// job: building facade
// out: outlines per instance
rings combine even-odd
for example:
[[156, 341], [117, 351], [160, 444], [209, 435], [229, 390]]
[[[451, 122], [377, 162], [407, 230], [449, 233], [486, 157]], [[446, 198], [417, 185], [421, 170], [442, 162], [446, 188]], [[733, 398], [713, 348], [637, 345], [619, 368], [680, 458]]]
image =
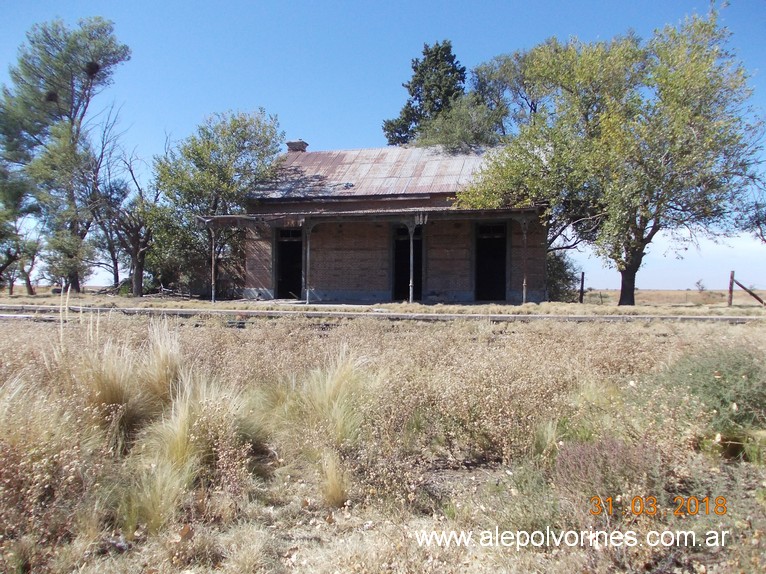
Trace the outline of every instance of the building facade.
[[254, 191], [247, 215], [213, 218], [215, 225], [235, 225], [247, 229], [244, 297], [258, 299], [300, 299], [309, 302], [364, 302], [411, 301], [457, 303], [489, 301], [516, 303], [545, 300], [546, 230], [535, 209], [469, 210], [454, 207], [455, 194], [471, 182], [482, 162], [481, 154], [450, 154], [434, 148], [388, 148], [323, 152], [307, 152], [305, 142], [290, 142], [275, 180]]

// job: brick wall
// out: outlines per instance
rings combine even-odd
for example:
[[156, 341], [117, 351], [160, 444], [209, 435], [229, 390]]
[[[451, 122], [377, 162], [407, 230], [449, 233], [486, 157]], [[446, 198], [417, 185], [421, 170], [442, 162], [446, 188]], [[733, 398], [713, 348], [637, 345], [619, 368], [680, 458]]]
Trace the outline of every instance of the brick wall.
[[425, 243], [423, 301], [465, 301], [473, 299], [472, 252], [473, 221], [435, 221], [427, 224], [423, 234]]
[[391, 241], [390, 226], [386, 223], [368, 223], [328, 223], [316, 225], [311, 233], [311, 246], [309, 279], [312, 291], [320, 299], [338, 299], [347, 298], [385, 300], [391, 297], [390, 269], [391, 261], [390, 245]]
[[258, 226], [246, 230], [247, 235], [246, 258], [245, 296], [256, 298], [272, 298], [274, 294], [273, 290], [272, 247], [272, 229], [266, 226]]
[[[312, 231], [309, 280], [313, 300], [387, 301], [391, 299], [393, 254], [392, 224], [384, 222], [324, 223], [316, 225]], [[427, 223], [423, 231], [424, 252], [422, 301], [460, 302], [474, 300], [474, 246], [475, 222], [468, 220], [459, 221], [438, 220]], [[272, 260], [272, 230], [265, 225], [248, 230], [245, 297], [272, 298], [274, 294]], [[545, 295], [546, 229], [535, 219], [529, 223], [527, 235], [527, 301], [541, 301]], [[507, 300], [513, 303], [521, 303], [523, 284], [523, 235], [520, 223], [512, 220], [508, 226], [509, 238]]]
[[[527, 235], [527, 301], [540, 301], [544, 299], [545, 291], [546, 230], [538, 220], [529, 221]], [[510, 225], [511, 242], [510, 247], [510, 269], [511, 267], [509, 302], [518, 303], [522, 302], [524, 259], [522, 224], [516, 221], [512, 221]]]

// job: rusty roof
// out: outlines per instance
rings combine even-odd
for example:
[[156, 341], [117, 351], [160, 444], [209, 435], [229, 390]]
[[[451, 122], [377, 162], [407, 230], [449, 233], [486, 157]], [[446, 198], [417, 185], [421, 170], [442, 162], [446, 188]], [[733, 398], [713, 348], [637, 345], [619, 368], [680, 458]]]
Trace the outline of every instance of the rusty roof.
[[453, 194], [466, 186], [483, 163], [482, 153], [448, 153], [439, 148], [419, 148], [388, 147], [366, 149], [307, 152], [289, 152], [282, 156], [277, 178], [253, 191], [253, 199], [293, 199], [331, 197], [358, 197], [396, 195]]

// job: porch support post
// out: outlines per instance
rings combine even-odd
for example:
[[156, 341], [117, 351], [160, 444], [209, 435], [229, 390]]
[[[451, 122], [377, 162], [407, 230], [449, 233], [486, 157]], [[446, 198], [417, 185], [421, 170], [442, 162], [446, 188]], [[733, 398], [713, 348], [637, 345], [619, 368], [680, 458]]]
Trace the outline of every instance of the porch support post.
[[415, 299], [415, 229], [416, 225], [415, 220], [405, 222], [410, 240], [410, 271], [409, 294], [408, 300], [411, 304]]
[[417, 227], [425, 225], [427, 222], [428, 217], [427, 213], [418, 213], [413, 219], [405, 223], [408, 229], [409, 235], [409, 303], [414, 303], [414, 235]]
[[304, 286], [306, 299], [305, 301], [307, 305], [310, 303], [310, 271], [311, 239], [311, 233], [315, 225], [316, 224], [308, 219], [304, 221], [304, 226], [306, 233], [306, 267], [303, 275], [304, 279]]
[[522, 302], [523, 304], [527, 302], [527, 273], [528, 269], [527, 260], [527, 238], [529, 222], [529, 218], [523, 217], [520, 221], [523, 239], [522, 248], [522, 275], [523, 279], [522, 286]]
[[408, 299], [410, 304], [414, 302], [414, 236], [416, 225], [414, 221], [407, 224], [409, 235], [409, 295]]
[[211, 303], [216, 303], [216, 285], [215, 262], [216, 259], [215, 254], [216, 245], [215, 240], [215, 229], [211, 224], [210, 230], [211, 236]]

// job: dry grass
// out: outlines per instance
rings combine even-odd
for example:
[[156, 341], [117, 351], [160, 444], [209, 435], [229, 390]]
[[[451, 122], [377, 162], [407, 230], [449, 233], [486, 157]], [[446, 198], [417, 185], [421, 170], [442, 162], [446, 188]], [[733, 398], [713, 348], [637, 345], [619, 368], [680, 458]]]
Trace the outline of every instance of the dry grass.
[[[584, 304], [556, 303], [530, 303], [523, 305], [493, 304], [469, 304], [461, 305], [406, 303], [384, 303], [372, 305], [334, 303], [305, 305], [304, 301], [292, 300], [268, 301], [240, 300], [211, 302], [206, 300], [171, 297], [145, 297], [141, 298], [100, 295], [92, 293], [70, 294], [63, 300], [61, 296], [43, 292], [34, 296], [0, 294], [0, 304], [19, 305], [44, 305], [56, 307], [65, 304], [71, 307], [70, 319], [76, 316], [78, 307], [98, 307], [109, 310], [122, 308], [199, 310], [201, 315], [210, 310], [336, 311], [368, 313], [436, 313], [520, 315], [524, 314], [565, 315], [705, 315], [766, 316], [766, 309], [741, 289], [735, 289], [732, 307], [727, 306], [727, 290], [707, 290], [637, 290], [635, 296], [636, 306], [618, 307], [619, 290], [590, 290], [585, 293]], [[754, 290], [762, 299], [766, 299], [766, 290]]]
[[[731, 418], [748, 437], [761, 434], [763, 353], [753, 342], [765, 340], [766, 327], [759, 322], [741, 325], [666, 323], [615, 324], [454, 322], [445, 324], [364, 320], [259, 319], [238, 330], [215, 318], [165, 324], [114, 315], [96, 326], [87, 320], [65, 323], [62, 343], [58, 325], [1, 323], [0, 354], [0, 570], [46, 572], [562, 572], [717, 571], [758, 571], [766, 558], [758, 541], [766, 528], [766, 474], [757, 457], [734, 458], [712, 444], [721, 418], [710, 403], [709, 377], [735, 381], [744, 362], [753, 391], [739, 392], [737, 411], [748, 419]], [[656, 548], [526, 549], [419, 546], [415, 535], [422, 530], [495, 530], [586, 528], [590, 525], [641, 531], [685, 526], [699, 530], [731, 529], [731, 545], [721, 549]], [[673, 496], [727, 496], [727, 515], [700, 517], [592, 516], [587, 511], [591, 496], [656, 496], [663, 509], [673, 511]], [[688, 371], [689, 357], [706, 357], [697, 370]]]

